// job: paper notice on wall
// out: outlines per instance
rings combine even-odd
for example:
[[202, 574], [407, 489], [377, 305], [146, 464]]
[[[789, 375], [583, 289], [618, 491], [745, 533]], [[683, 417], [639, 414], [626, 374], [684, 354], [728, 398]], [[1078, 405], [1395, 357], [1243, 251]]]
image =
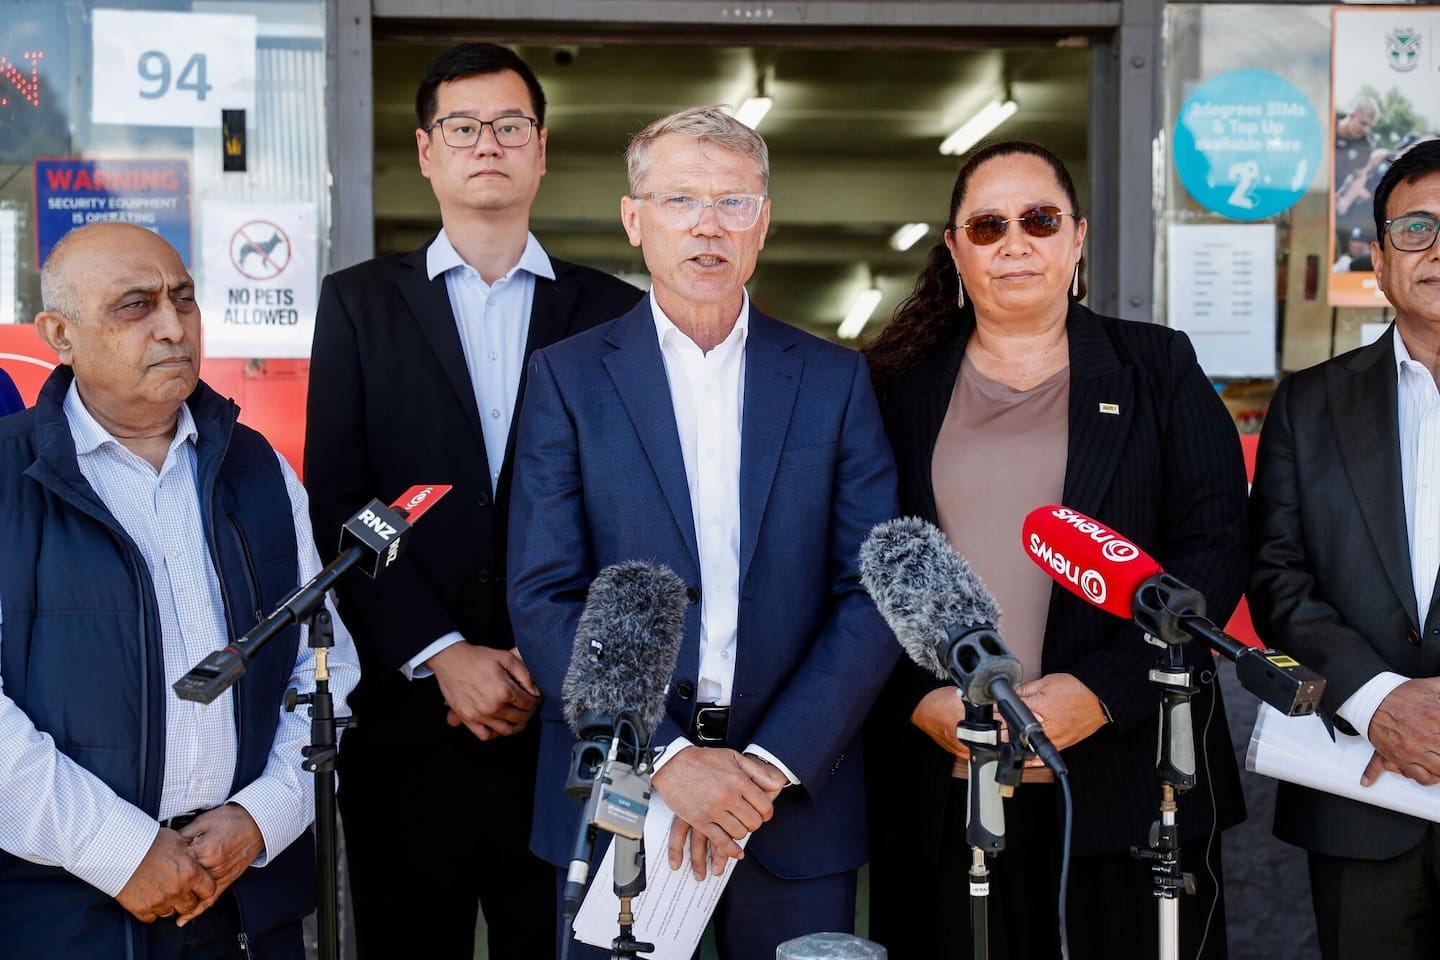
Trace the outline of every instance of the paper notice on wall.
[[1273, 224], [1241, 225], [1170, 225], [1168, 229], [1167, 310], [1170, 325], [1189, 334], [1202, 369], [1211, 377], [1274, 377], [1276, 370], [1276, 343], [1275, 228]]
[[13, 209], [0, 209], [0, 324], [12, 324], [18, 322], [17, 312], [18, 295], [17, 282], [18, 260], [18, 212]]
[[199, 278], [206, 357], [279, 358], [308, 358], [312, 341], [318, 289], [317, 266], [318, 248], [315, 204], [309, 203], [271, 203], [208, 201], [202, 205], [202, 274]]

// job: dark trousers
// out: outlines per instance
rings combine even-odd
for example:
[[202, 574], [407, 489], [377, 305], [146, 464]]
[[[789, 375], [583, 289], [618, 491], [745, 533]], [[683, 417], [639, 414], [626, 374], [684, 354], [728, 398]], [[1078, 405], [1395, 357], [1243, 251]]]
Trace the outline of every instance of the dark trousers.
[[[856, 872], [794, 880], [779, 878], [761, 866], [752, 854], [738, 863], [711, 922], [715, 932], [720, 960], [756, 960], [774, 957], [779, 944], [817, 931], [853, 932], [856, 895]], [[573, 941], [569, 949], [569, 960], [608, 960], [611, 951]], [[555, 887], [557, 898], [565, 883], [565, 870], [555, 870]], [[557, 925], [557, 934], [562, 940], [570, 937], [561, 920]], [[666, 851], [647, 852], [647, 856], [665, 858]], [[594, 863], [599, 865], [601, 854], [597, 852]]]
[[487, 925], [489, 956], [495, 960], [546, 960], [552, 956], [555, 903], [553, 869], [528, 851], [534, 779], [533, 770], [497, 769], [497, 754], [462, 728], [442, 745], [407, 749], [354, 742], [362, 728], [347, 735], [341, 766], [339, 797], [353, 898], [358, 956], [363, 960], [390, 960], [411, 957], [429, 960], [472, 960], [478, 911], [483, 909]]
[[304, 960], [305, 954], [301, 922], [296, 921], [262, 938], [249, 939], [242, 948], [240, 918], [234, 897], [227, 891], [205, 912], [182, 928], [177, 927], [173, 918], [156, 920], [152, 928], [151, 942], [154, 948], [151, 957], [181, 960]]
[[[970, 851], [965, 830], [966, 780], [952, 781], [940, 864], [877, 850], [871, 860], [871, 938], [886, 947], [890, 960], [946, 960], [972, 957], [969, 884]], [[990, 960], [1052, 960], [1059, 956], [1058, 896], [1062, 838], [1056, 811], [1058, 787], [1048, 784], [1023, 784], [1005, 804], [1006, 847], [990, 861], [988, 913]], [[1149, 866], [1123, 854], [1072, 858], [1067, 895], [1067, 924], [1071, 960], [1107, 960], [1158, 957], [1158, 916]], [[1227, 955], [1224, 906], [1218, 879], [1222, 875], [1218, 834], [1205, 863], [1206, 839], [1181, 845], [1182, 865], [1196, 876], [1197, 894], [1180, 898], [1181, 957], [1223, 960]]]
[[1436, 956], [1440, 937], [1440, 826], [1430, 824], [1420, 845], [1391, 860], [1361, 860], [1309, 854], [1310, 876], [1319, 943], [1323, 960], [1427, 960]]

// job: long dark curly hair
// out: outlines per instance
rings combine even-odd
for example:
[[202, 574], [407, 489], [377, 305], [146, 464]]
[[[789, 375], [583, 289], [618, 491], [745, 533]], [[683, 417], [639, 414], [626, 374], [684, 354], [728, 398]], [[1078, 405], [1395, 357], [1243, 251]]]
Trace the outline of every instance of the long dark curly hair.
[[[918, 364], [926, 355], [964, 323], [973, 324], [973, 307], [968, 301], [963, 308], [957, 306], [960, 281], [943, 239], [933, 246], [910, 294], [899, 306], [888, 325], [862, 348], [870, 367], [873, 382], [880, 391], [895, 377]], [[991, 144], [974, 153], [960, 170], [952, 190], [945, 232], [952, 231], [971, 179], [978, 168], [991, 159], [1021, 154], [1036, 157], [1050, 167], [1077, 217], [1080, 213], [1077, 194], [1072, 177], [1062, 161], [1048, 149], [1033, 142], [1013, 140]], [[1079, 299], [1086, 296], [1082, 257]]]

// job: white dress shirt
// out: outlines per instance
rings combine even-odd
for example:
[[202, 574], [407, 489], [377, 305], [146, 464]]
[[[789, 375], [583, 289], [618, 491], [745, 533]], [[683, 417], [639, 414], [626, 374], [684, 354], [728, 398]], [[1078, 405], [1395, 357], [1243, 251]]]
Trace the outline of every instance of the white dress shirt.
[[[739, 592], [740, 513], [739, 495], [746, 345], [748, 334], [749, 306], [748, 291], [743, 294], [740, 312], [728, 337], [707, 353], [667, 317], [651, 291], [650, 303], [669, 387], [685, 469], [700, 562], [701, 596], [700, 661], [696, 700], [726, 706], [731, 703], [736, 659]], [[798, 782], [788, 768], [761, 746], [751, 743], [744, 752], [758, 755], [781, 770], [792, 783]], [[682, 736], [665, 748], [656, 764], [657, 771], [691, 742]]]
[[[492, 285], [462, 259], [442, 229], [427, 250], [427, 273], [431, 280], [443, 273], [481, 420], [487, 458], [491, 473], [492, 495], [497, 487], [516, 404], [529, 329], [536, 277], [555, 279], [552, 262], [534, 235], [527, 233], [527, 242], [518, 262]], [[433, 672], [423, 664], [432, 656], [465, 638], [454, 630], [437, 639], [400, 668], [409, 679], [425, 678]]]
[[[1397, 409], [1402, 481], [1412, 574], [1420, 626], [1422, 630], [1440, 571], [1440, 391], [1428, 367], [1410, 357], [1397, 325], [1393, 333], [1397, 373]], [[1374, 713], [1385, 697], [1409, 678], [1387, 670], [1368, 681], [1340, 707], [1338, 712], [1358, 731], [1366, 733]]]
[[[263, 775], [230, 796], [237, 746], [231, 690], [207, 706], [178, 699], [171, 686], [195, 664], [229, 641], [220, 587], [204, 538], [194, 442], [198, 433], [187, 405], [181, 405], [175, 437], [160, 470], [119, 443], [87, 411], [73, 382], [64, 403], [82, 474], [144, 555], [154, 587], [161, 628], [165, 681], [165, 758], [159, 819], [232, 801], [244, 808], [257, 823], [266, 846], [254, 866], [261, 866], [295, 840], [313, 819], [313, 776], [301, 769], [301, 748], [311, 741], [306, 712], [282, 713]], [[113, 897], [121, 890], [145, 856], [158, 831], [158, 821], [117, 796], [111, 788], [59, 751], [50, 736], [37, 730], [28, 716], [0, 689], [0, 848], [30, 861], [63, 868]], [[302, 583], [321, 569], [310, 526], [307, 497], [292, 469], [276, 454], [289, 492]], [[329, 660], [336, 714], [341, 714], [360, 673], [351, 637], [327, 600], [333, 618], [335, 646]], [[302, 691], [313, 691], [313, 656], [303, 631], [290, 685]]]

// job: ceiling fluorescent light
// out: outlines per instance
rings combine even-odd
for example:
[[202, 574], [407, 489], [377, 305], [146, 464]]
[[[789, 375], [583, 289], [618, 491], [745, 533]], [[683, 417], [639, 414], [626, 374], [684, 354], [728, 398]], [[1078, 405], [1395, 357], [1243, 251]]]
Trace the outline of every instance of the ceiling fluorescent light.
[[942, 155], [962, 155], [991, 133], [1018, 110], [1016, 102], [1012, 99], [993, 101], [968, 121], [952, 133], [941, 143], [939, 150]]
[[837, 335], [842, 339], [855, 339], [866, 325], [882, 297], [881, 290], [873, 287], [861, 291], [837, 329]]
[[928, 234], [931, 228], [929, 224], [916, 222], [905, 224], [897, 229], [890, 239], [890, 244], [894, 250], [902, 252], [909, 250], [921, 239]]
[[735, 119], [753, 130], [757, 129], [760, 123], [768, 113], [773, 105], [773, 99], [767, 96], [753, 96], [748, 98], [743, 102], [734, 115]]

